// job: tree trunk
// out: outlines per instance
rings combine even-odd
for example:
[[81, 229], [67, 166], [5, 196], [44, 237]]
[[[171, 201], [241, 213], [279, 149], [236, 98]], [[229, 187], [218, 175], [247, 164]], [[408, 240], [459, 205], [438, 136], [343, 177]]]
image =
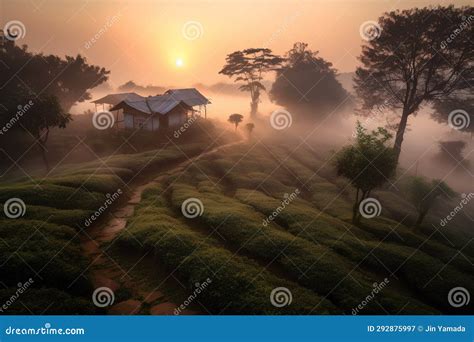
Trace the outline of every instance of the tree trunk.
[[49, 127], [42, 132], [38, 132], [35, 134], [36, 142], [40, 150], [41, 155], [46, 169], [48, 173], [50, 171], [50, 167], [49, 162], [47, 156], [46, 143], [48, 139], [49, 135]]
[[252, 99], [251, 106], [251, 110], [250, 114], [252, 118], [255, 118], [257, 114], [258, 110], [258, 100], [256, 100]]
[[424, 219], [425, 216], [427, 212], [425, 211], [421, 212], [420, 212], [417, 219], [416, 223], [416, 227], [419, 227]]
[[356, 194], [356, 198], [355, 202], [353, 206], [352, 221], [353, 224], [356, 224], [357, 218], [358, 209], [359, 201], [358, 196], [359, 198], [359, 189], [357, 188]]
[[406, 129], [409, 113], [406, 109], [404, 109], [402, 115], [396, 135], [395, 139], [394, 148], [393, 146], [395, 153], [397, 163], [398, 162], [401, 150], [402, 143], [404, 138], [404, 134]]
[[51, 171], [50, 170], [50, 167], [46, 152], [47, 152], [45, 147], [42, 142], [38, 141], [38, 145], [40, 149], [41, 155], [47, 172]]

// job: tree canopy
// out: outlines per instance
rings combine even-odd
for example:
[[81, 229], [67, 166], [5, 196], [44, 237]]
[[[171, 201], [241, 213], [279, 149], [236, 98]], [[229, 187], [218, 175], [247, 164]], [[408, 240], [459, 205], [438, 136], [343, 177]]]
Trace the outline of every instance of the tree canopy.
[[229, 122], [235, 125], [235, 130], [236, 130], [238, 126], [243, 120], [243, 115], [236, 113], [232, 114], [231, 114], [228, 119]]
[[[471, 39], [474, 35], [473, 25], [464, 25], [467, 18], [471, 18], [474, 13], [473, 7], [463, 7], [459, 8], [439, 6], [392, 11], [383, 15], [378, 21], [381, 34], [377, 37], [368, 41], [363, 47], [360, 59], [362, 66], [356, 69], [355, 88], [363, 109], [369, 111], [372, 107], [386, 103], [388, 109], [401, 111], [394, 144], [394, 148], [398, 159], [401, 149], [404, 134], [409, 116], [416, 113], [424, 103], [440, 104], [446, 101], [455, 101], [460, 105], [469, 101], [468, 94], [472, 92], [472, 84], [474, 84], [474, 51]], [[443, 111], [441, 118], [446, 121], [448, 113]]]
[[356, 223], [360, 220], [360, 213], [358, 212], [359, 204], [365, 199], [369, 197], [370, 193], [374, 188], [379, 187], [386, 183], [391, 176], [395, 173], [397, 163], [393, 149], [385, 145], [392, 137], [387, 130], [381, 127], [369, 133], [358, 121], [356, 130], [357, 134], [355, 144], [344, 147], [339, 151], [335, 159], [336, 168], [338, 175], [348, 178], [351, 183], [357, 190], [356, 197], [353, 209], [353, 222]]
[[418, 217], [416, 223], [417, 226], [421, 225], [424, 218], [428, 212], [433, 206], [438, 198], [441, 197], [449, 198], [455, 195], [455, 192], [444, 182], [438, 179], [429, 181], [421, 177], [414, 177], [408, 186], [407, 190], [408, 198], [415, 207], [418, 213]]
[[258, 111], [258, 104], [260, 100], [260, 95], [261, 91], [265, 91], [265, 87], [262, 83], [263, 75], [267, 72], [277, 69], [283, 61], [283, 58], [273, 54], [271, 50], [267, 48], [251, 48], [240, 51], [236, 51], [226, 56], [226, 63], [219, 73], [230, 77], [235, 77], [234, 82], [244, 82], [240, 87], [240, 91], [246, 91], [250, 92], [251, 100], [251, 116], [255, 116]]
[[[276, 103], [291, 110], [296, 109], [303, 109], [302, 113], [306, 113], [305, 109], [312, 109], [310, 113], [313, 118], [333, 110], [339, 106], [343, 106], [344, 102], [348, 97], [348, 94], [336, 78], [337, 74], [331, 63], [318, 56], [319, 52], [308, 49], [308, 44], [300, 42], [296, 42], [292, 49], [287, 52], [285, 62], [281, 68], [277, 70], [276, 79], [270, 91], [270, 98]], [[301, 112], [297, 110], [293, 112]]]
[[37, 54], [29, 51], [26, 45], [20, 47], [8, 40], [0, 51], [0, 84], [4, 85], [0, 92], [0, 98], [5, 98], [23, 89], [22, 93], [29, 92], [29, 96], [52, 95], [57, 97], [64, 111], [68, 112], [75, 103], [91, 99], [91, 94], [87, 91], [106, 81], [110, 72], [101, 67], [88, 64], [86, 58], [80, 55], [75, 57], [69, 56], [61, 57], [54, 55]]

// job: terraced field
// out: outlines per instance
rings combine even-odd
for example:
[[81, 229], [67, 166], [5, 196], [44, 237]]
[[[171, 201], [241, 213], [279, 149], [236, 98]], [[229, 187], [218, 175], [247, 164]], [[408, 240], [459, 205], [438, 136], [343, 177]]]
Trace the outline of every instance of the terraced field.
[[[2, 205], [10, 199], [21, 199], [25, 204], [24, 215], [18, 218], [9, 218], [2, 215], [0, 219], [0, 277], [3, 287], [0, 291], [0, 302], [9, 304], [7, 313], [12, 314], [84, 314], [104, 312], [92, 303], [91, 295], [94, 288], [90, 273], [94, 266], [81, 247], [81, 238], [87, 237], [90, 227], [102, 225], [109, 217], [107, 209], [125, 201], [134, 187], [152, 174], [176, 165], [212, 146], [200, 143], [177, 146], [172, 144], [162, 149], [131, 155], [118, 155], [98, 161], [55, 170], [54, 174], [46, 178], [30, 179], [20, 182], [0, 186], [0, 201]], [[34, 282], [17, 300], [19, 290], [30, 278]], [[91, 216], [96, 217], [96, 221], [91, 221]]]
[[[395, 182], [393, 189], [380, 191], [375, 194], [382, 204], [382, 217], [364, 219], [360, 227], [353, 226], [350, 221], [353, 190], [345, 181], [335, 176], [330, 161], [331, 155], [322, 156], [305, 147], [267, 142], [248, 143], [223, 149], [198, 161], [181, 173], [165, 173], [158, 184], [152, 185], [143, 193], [143, 198], [127, 226], [117, 238], [121, 248], [151, 251], [158, 263], [169, 271], [168, 276], [175, 277], [192, 293], [195, 284], [209, 278], [213, 283], [198, 296], [203, 310], [213, 314], [301, 314], [351, 313], [370, 294], [376, 283], [388, 282], [387, 286], [364, 305], [361, 314], [416, 314], [463, 313], [461, 309], [454, 310], [447, 302], [447, 293], [458, 285], [474, 291], [472, 238], [458, 232], [466, 222], [461, 220], [449, 227], [451, 231], [439, 230], [439, 226], [431, 226], [437, 221], [436, 214], [429, 218], [422, 229], [413, 228], [415, 212], [404, 199]], [[281, 308], [271, 304], [270, 294], [277, 286], [291, 290], [292, 304]], [[183, 215], [182, 204], [190, 198], [202, 202], [201, 215]], [[277, 215], [272, 214], [287, 198], [291, 199]], [[444, 216], [443, 208], [439, 208], [438, 216]], [[446, 213], [452, 204], [444, 203]], [[404, 220], [394, 220], [403, 214]]]
[[[21, 284], [32, 278], [35, 283], [8, 307], [8, 313], [84, 314], [88, 313], [173, 314], [184, 303], [181, 314], [352, 314], [412, 314], [467, 313], [471, 308], [452, 308], [446, 298], [451, 288], [462, 286], [474, 294], [474, 254], [470, 222], [466, 215], [458, 215], [448, 228], [439, 227], [439, 220], [457, 203], [442, 201], [427, 218], [423, 227], [415, 228], [416, 212], [404, 199], [402, 189], [406, 177], [402, 169], [392, 185], [373, 194], [382, 204], [382, 215], [372, 219], [363, 219], [359, 227], [350, 223], [354, 191], [344, 179], [337, 177], [333, 169], [331, 153], [315, 153], [310, 146], [296, 143], [263, 140], [235, 143], [190, 160], [210, 149], [211, 144], [186, 144], [138, 154], [115, 156], [104, 160], [61, 169], [45, 179], [35, 179], [0, 186], [0, 204], [13, 197], [22, 199], [26, 205], [25, 215], [16, 219], [0, 218], [0, 275], [4, 289], [0, 290], [0, 301], [7, 302]], [[92, 292], [99, 286], [108, 286], [114, 291], [115, 301], [112, 307], [100, 308], [91, 301]], [[271, 294], [282, 287], [290, 293], [291, 303], [280, 305]], [[196, 295], [196, 288], [207, 281], [207, 286]], [[193, 204], [187, 212], [183, 204], [190, 200]]]

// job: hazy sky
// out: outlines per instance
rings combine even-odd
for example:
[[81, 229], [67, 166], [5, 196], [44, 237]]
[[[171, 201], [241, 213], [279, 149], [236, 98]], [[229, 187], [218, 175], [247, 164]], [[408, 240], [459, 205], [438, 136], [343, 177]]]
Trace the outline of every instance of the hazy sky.
[[[320, 50], [320, 55], [332, 62], [340, 72], [354, 71], [362, 40], [359, 33], [360, 24], [369, 20], [376, 20], [383, 12], [399, 8], [454, 3], [445, 1], [406, 1], [384, 0], [371, 1], [261, 0], [257, 1], [243, 0], [194, 0], [168, 1], [160, 0], [116, 1], [106, 0], [90, 1], [68, 0], [0, 0], [0, 19], [2, 26], [10, 20], [19, 20], [25, 25], [26, 36], [17, 43], [29, 45], [32, 50], [61, 55], [82, 53], [90, 62], [111, 69], [111, 86], [117, 86], [129, 80], [144, 84], [187, 86], [200, 82], [208, 84], [228, 79], [218, 73], [224, 62], [226, 54], [242, 48], [267, 46], [276, 53], [283, 54], [297, 41], [307, 42], [313, 50]], [[453, 1], [457, 5], [469, 4], [471, 1]], [[95, 36], [96, 42], [90, 41]]]

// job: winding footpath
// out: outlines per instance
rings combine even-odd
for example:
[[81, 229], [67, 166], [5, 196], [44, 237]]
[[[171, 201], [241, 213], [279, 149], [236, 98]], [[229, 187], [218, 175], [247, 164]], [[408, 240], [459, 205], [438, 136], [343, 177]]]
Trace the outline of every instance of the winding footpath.
[[[202, 153], [181, 163], [177, 163], [161, 170], [158, 175], [143, 184], [136, 186], [129, 195], [128, 200], [110, 212], [106, 221], [90, 226], [86, 232], [81, 237], [81, 247], [84, 254], [90, 261], [87, 276], [95, 289], [106, 287], [113, 292], [114, 302], [105, 308], [108, 314], [136, 314], [173, 315], [175, 309], [182, 303], [176, 303], [162, 292], [150, 285], [150, 280], [158, 270], [152, 255], [141, 255], [132, 267], [123, 267], [117, 261], [117, 257], [112, 255], [110, 249], [119, 233], [126, 227], [129, 218], [133, 216], [135, 206], [141, 202], [142, 194], [146, 188], [159, 184], [164, 174], [169, 172], [178, 173], [184, 172], [188, 166], [203, 157], [207, 156], [224, 148], [243, 143], [238, 141], [223, 145]], [[130, 274], [138, 263], [148, 268], [146, 277], [137, 277]], [[172, 282], [176, 288], [185, 288], [176, 279], [166, 279], [162, 281]], [[180, 312], [184, 314], [197, 314], [199, 309], [187, 310]]]

